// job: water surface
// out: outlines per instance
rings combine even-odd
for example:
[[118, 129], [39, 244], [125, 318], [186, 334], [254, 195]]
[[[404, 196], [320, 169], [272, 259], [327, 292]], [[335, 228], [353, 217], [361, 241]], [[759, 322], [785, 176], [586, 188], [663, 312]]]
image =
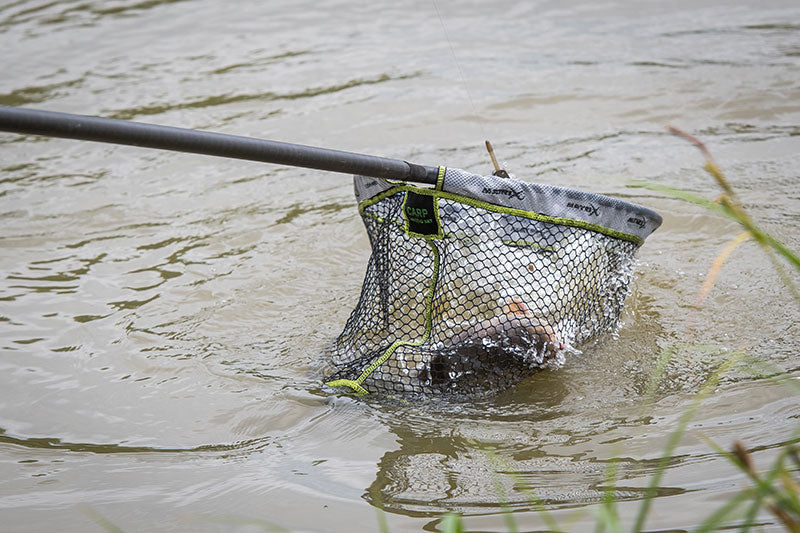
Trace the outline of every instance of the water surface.
[[[320, 385], [323, 348], [339, 333], [357, 299], [370, 249], [346, 175], [70, 141], [0, 134], [0, 521], [13, 531], [101, 531], [97, 512], [124, 530], [251, 531], [272, 522], [292, 531], [375, 530], [380, 506], [392, 531], [435, 530], [444, 510], [461, 511], [470, 530], [506, 531], [501, 501], [507, 501], [522, 531], [547, 528], [526, 494], [514, 487], [514, 472], [559, 520], [579, 530], [591, 528], [611, 460], [619, 459], [616, 492], [624, 518], [634, 515], [668, 438], [700, 388], [729, 353], [742, 350], [767, 365], [759, 377], [741, 366], [726, 374], [696, 416], [669, 462], [647, 528], [681, 530], [698, 524], [746, 483], [702, 438], [727, 446], [740, 438], [765, 469], [779, 446], [795, 437], [798, 399], [787, 387], [763, 375], [798, 376], [799, 311], [759, 247], [747, 242], [735, 252], [702, 307], [696, 297], [714, 257], [740, 230], [735, 224], [698, 208], [636, 186], [635, 179], [679, 187], [712, 198], [719, 194], [694, 147], [664, 131], [670, 122], [704, 138], [755, 218], [795, 250], [800, 249], [800, 24], [796, 2], [499, 2], [410, 2], [387, 5], [346, 2], [93, 1], [21, 1], [0, 5], [0, 103], [214, 130], [490, 172], [482, 140], [491, 138], [500, 159], [521, 179], [594, 191], [649, 206], [664, 215], [664, 224], [640, 250], [637, 276], [618, 335], [581, 348], [558, 370], [543, 372], [495, 398], [468, 403], [399, 404], [376, 398], [357, 399]], [[678, 347], [652, 397], [647, 392], [659, 353]]]

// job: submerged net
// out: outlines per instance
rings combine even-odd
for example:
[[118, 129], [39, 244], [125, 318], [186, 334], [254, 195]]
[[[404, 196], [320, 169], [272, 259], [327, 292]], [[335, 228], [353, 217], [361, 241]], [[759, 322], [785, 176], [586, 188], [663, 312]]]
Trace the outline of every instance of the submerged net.
[[658, 214], [638, 205], [595, 194], [442, 168], [436, 188], [429, 189], [360, 176], [355, 177], [356, 198], [373, 249], [358, 304], [331, 349], [331, 361], [336, 370], [327, 380], [328, 386], [347, 387], [360, 394], [369, 392], [480, 395], [500, 391], [542, 368], [562, 363], [565, 350], [616, 327], [633, 273], [635, 251], [662, 220]]

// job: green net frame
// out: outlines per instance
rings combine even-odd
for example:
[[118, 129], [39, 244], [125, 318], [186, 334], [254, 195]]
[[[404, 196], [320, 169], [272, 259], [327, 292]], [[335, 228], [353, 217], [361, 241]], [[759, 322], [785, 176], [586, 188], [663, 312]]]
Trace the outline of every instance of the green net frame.
[[607, 196], [442, 168], [437, 186], [430, 189], [359, 176], [355, 177], [356, 196], [372, 249], [359, 301], [329, 352], [334, 371], [326, 380], [328, 386], [348, 388], [358, 394], [371, 393], [474, 396], [491, 394], [505, 389], [542, 368], [560, 366], [567, 350], [616, 328], [633, 275], [636, 250], [661, 223], [661, 216], [646, 208]]

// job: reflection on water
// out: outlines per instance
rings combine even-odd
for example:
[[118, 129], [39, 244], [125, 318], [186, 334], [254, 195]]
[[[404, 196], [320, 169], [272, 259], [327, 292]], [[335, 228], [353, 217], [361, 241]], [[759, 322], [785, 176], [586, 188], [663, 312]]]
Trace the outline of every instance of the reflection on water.
[[[794, 2], [645, 4], [437, 2], [441, 22], [431, 3], [395, 4], [240, 2], [224, 8], [210, 0], [82, 2], [18, 1], [0, 4], [0, 38], [8, 57], [0, 80], [0, 103], [108, 116], [297, 142], [486, 172], [490, 167], [482, 142], [489, 136], [502, 163], [522, 179], [600, 192], [652, 207], [664, 215], [664, 225], [645, 243], [619, 332], [571, 354], [563, 368], [543, 372], [488, 401], [405, 405], [386, 398], [355, 399], [321, 386], [324, 347], [338, 334], [358, 298], [369, 250], [347, 176], [80, 142], [0, 135], [0, 520], [19, 531], [88, 530], [98, 526], [75, 506], [87, 504], [123, 530], [243, 529], [268, 522], [297, 531], [372, 529], [376, 507], [384, 507], [391, 531], [434, 530], [444, 510], [463, 511], [472, 530], [503, 530], [503, 500], [524, 530], [547, 529], [521, 485], [528, 486], [559, 521], [574, 520], [576, 530], [590, 529], [613, 464], [623, 521], [635, 513], [666, 442], [695, 394], [728, 354], [743, 350], [756, 360], [727, 374], [696, 415], [661, 481], [650, 529], [691, 529], [740, 488], [744, 480], [703, 439], [707, 437], [724, 446], [739, 438], [754, 450], [757, 463], [766, 466], [780, 445], [794, 438], [797, 398], [773, 378], [797, 375], [799, 314], [770, 263], [753, 242], [737, 249], [701, 308], [696, 296], [715, 254], [740, 230], [732, 222], [634, 185], [634, 179], [672, 185], [712, 198], [718, 194], [694, 148], [663, 130], [669, 122], [702, 136], [756, 218], [793, 249], [800, 249], [797, 181], [799, 164], [798, 9]], [[650, 382], [660, 353], [675, 352], [658, 385]]]
[[[658, 326], [658, 315], [640, 298], [631, 298], [626, 321], [634, 314], [649, 316], [651, 320], [635, 333], [623, 325], [616, 338], [605, 338], [585, 348], [584, 353], [573, 353], [564, 369], [556, 371], [545, 371], [495, 398], [462, 404], [431, 401], [423, 405], [381, 405], [387, 412], [385, 421], [399, 440], [399, 447], [385, 453], [378, 464], [378, 474], [364, 496], [371, 502], [389, 510], [434, 518], [449, 508], [468, 515], [502, 511], [503, 504], [517, 510], [535, 510], [538, 505], [522, 487], [535, 491], [536, 498], [554, 509], [575, 507], [601, 501], [606, 483], [610, 457], [593, 454], [592, 444], [621, 442], [629, 429], [646, 426], [654, 422], [643, 408], [637, 415], [634, 405], [646, 396], [649, 377], [655, 363], [652, 354], [659, 351], [654, 341], [665, 333]], [[618, 468], [630, 479], [647, 477], [655, 470], [656, 459], [636, 460], [619, 458]], [[621, 501], [641, 499], [643, 488], [627, 487], [621, 482], [614, 492]], [[679, 487], [660, 487], [660, 495], [680, 494], [685, 491]], [[434, 420], [430, 419], [430, 409], [438, 413]]]

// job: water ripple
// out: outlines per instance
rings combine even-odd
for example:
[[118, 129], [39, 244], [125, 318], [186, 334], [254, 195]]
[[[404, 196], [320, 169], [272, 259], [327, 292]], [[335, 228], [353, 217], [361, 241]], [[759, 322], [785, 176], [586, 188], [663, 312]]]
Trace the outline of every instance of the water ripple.
[[319, 96], [333, 94], [353, 88], [413, 78], [416, 75], [409, 75], [391, 76], [386, 73], [373, 78], [365, 78], [353, 79], [343, 83], [321, 87], [310, 88], [295, 92], [281, 93], [267, 92], [251, 94], [228, 94], [209, 96], [196, 100], [178, 103], [155, 104], [116, 111], [105, 114], [111, 118], [127, 120], [142, 116], [161, 114], [170, 111], [192, 109], [202, 109], [244, 102], [262, 102], [311, 98]]

